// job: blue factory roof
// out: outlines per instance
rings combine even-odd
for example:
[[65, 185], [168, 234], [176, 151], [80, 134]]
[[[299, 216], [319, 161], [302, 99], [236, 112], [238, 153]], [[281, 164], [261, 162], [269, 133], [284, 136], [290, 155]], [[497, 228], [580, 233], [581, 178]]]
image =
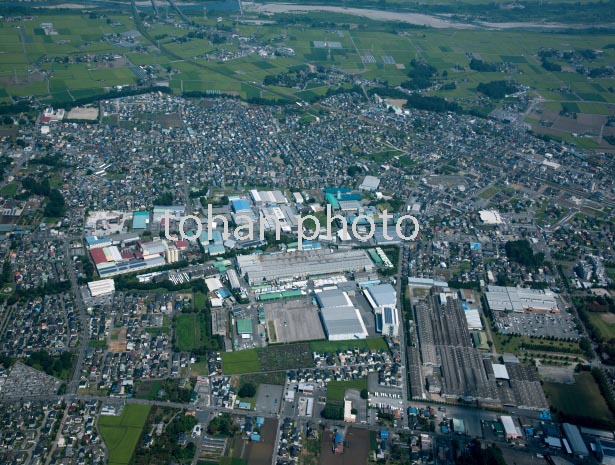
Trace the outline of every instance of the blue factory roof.
[[132, 225], [133, 229], [145, 229], [149, 220], [149, 212], [143, 212], [139, 211], [141, 212], [134, 212], [133, 217], [133, 223]]
[[242, 211], [251, 210], [250, 206], [247, 200], [243, 199], [239, 199], [231, 201], [232, 208], [234, 212]]

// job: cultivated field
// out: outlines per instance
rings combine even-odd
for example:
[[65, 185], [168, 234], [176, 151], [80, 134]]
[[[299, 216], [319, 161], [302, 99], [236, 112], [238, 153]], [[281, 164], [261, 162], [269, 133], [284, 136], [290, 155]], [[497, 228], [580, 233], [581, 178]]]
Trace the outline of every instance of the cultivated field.
[[275, 345], [266, 348], [250, 349], [234, 352], [222, 353], [223, 370], [225, 374], [255, 373], [259, 371], [267, 372], [284, 371], [291, 369], [313, 367], [313, 361], [312, 354], [309, 344], [305, 343], [297, 344]]
[[278, 424], [278, 420], [274, 419], [266, 419], [264, 424], [261, 428], [260, 432], [261, 436], [261, 442], [257, 443], [252, 443], [247, 447], [248, 451], [248, 463], [251, 465], [267, 465], [271, 462], [271, 458], [274, 452], [273, 447], [275, 440]]
[[[174, 27], [170, 22], [148, 21], [147, 36], [141, 36], [129, 10], [112, 12], [105, 19], [76, 10], [59, 14], [43, 11], [32, 19], [0, 20], [0, 46], [3, 51], [0, 61], [0, 102], [9, 103], [22, 96], [35, 96], [44, 102], [66, 104], [85, 97], [101, 96], [114, 86], [134, 85], [143, 77], [142, 64], [156, 67], [156, 79], [168, 82], [173, 92], [227, 92], [246, 98], [299, 98], [307, 100], [326, 93], [327, 86], [316, 83], [300, 88], [260, 84], [266, 76], [276, 75], [305, 64], [337, 68], [371, 79], [385, 80], [393, 86], [406, 81], [411, 59], [423, 60], [437, 69], [436, 87], [425, 92], [458, 101], [464, 108], [480, 108], [485, 112], [502, 106], [507, 100], [488, 100], [477, 92], [478, 83], [499, 80], [509, 80], [528, 87], [528, 96], [541, 98], [541, 102], [528, 110], [525, 120], [534, 130], [588, 148], [611, 148], [600, 136], [615, 134], [615, 128], [606, 125], [608, 116], [615, 116], [615, 94], [611, 75], [590, 76], [578, 72], [579, 67], [596, 70], [615, 62], [614, 38], [607, 34], [562, 34], [537, 30], [437, 29], [409, 29], [391, 21], [382, 22], [331, 12], [310, 12], [312, 21], [339, 21], [339, 29], [275, 22], [264, 25], [232, 24], [230, 17], [223, 14], [222, 26], [234, 27], [238, 36], [253, 36], [261, 42], [293, 48], [295, 56], [277, 56], [267, 59], [252, 55], [226, 60], [205, 60], [203, 55], [217, 48], [231, 53], [239, 49], [237, 41], [214, 46], [207, 39], [188, 35], [187, 30]], [[501, 66], [498, 72], [475, 71], [468, 66], [472, 57]], [[548, 60], [562, 69], [552, 71], [543, 67], [538, 53], [541, 49], [561, 52]], [[571, 60], [561, 56], [562, 52], [594, 50], [587, 58]], [[212, 27], [217, 25], [216, 18], [193, 17], [195, 22]], [[318, 48], [315, 42], [339, 42], [341, 48]], [[45, 35], [40, 23], [51, 22], [56, 35]], [[107, 55], [106, 60], [88, 61], [84, 56]], [[365, 22], [365, 28], [349, 28], [344, 25]], [[179, 122], [170, 120], [164, 124], [175, 126]], [[122, 37], [135, 34], [135, 38], [127, 41]], [[444, 90], [440, 85], [455, 83]]]
[[359, 340], [333, 341], [322, 340], [320, 341], [314, 341], [310, 342], [310, 348], [313, 352], [324, 353], [334, 353], [340, 350], [369, 349], [372, 350], [389, 350], [385, 340], [381, 337], [377, 337], [375, 338], [371, 338]]

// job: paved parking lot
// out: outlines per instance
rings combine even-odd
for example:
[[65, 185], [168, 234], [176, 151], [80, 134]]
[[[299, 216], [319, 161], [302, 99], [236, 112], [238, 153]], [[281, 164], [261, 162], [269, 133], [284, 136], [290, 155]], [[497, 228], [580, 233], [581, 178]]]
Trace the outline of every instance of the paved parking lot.
[[537, 337], [554, 337], [560, 339], [572, 339], [576, 340], [580, 337], [575, 325], [572, 317], [569, 313], [565, 312], [558, 314], [511, 313], [506, 314], [501, 312], [495, 312], [497, 325], [501, 334], [513, 334]]
[[283, 343], [290, 342], [324, 339], [325, 335], [318, 313], [318, 307], [312, 303], [312, 299], [309, 296], [295, 300], [287, 300], [272, 302], [264, 304], [265, 314], [267, 320], [272, 322], [275, 329], [275, 341], [270, 333], [271, 342]]
[[271, 414], [279, 414], [283, 391], [283, 386], [265, 384], [261, 384], [258, 389], [255, 410], [260, 413]]

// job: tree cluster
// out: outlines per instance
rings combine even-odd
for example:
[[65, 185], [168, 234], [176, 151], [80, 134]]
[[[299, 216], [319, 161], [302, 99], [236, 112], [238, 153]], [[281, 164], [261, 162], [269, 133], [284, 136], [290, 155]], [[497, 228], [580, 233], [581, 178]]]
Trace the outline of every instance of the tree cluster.
[[535, 255], [528, 240], [524, 239], [520, 240], [506, 242], [505, 249], [508, 259], [521, 265], [533, 268], [541, 266], [544, 260], [544, 253], [540, 252]]
[[491, 98], [498, 99], [504, 98], [506, 95], [511, 94], [517, 91], [517, 88], [515, 84], [509, 81], [503, 80], [499, 80], [486, 83], [479, 83], [477, 90], [483, 94]]

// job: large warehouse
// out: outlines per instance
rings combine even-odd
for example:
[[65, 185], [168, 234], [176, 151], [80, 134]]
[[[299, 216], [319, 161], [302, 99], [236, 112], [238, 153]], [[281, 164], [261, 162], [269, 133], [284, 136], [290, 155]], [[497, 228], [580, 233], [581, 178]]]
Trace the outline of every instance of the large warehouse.
[[364, 323], [360, 314], [359, 310], [355, 308], [347, 293], [336, 289], [321, 292], [317, 294], [318, 303], [321, 309], [320, 315], [325, 333], [330, 341], [336, 340], [365, 339], [368, 334]]
[[325, 308], [321, 309], [321, 316], [325, 333], [329, 341], [357, 339], [365, 339], [368, 334], [365, 326], [358, 309], [351, 307], [343, 307]]
[[246, 277], [247, 281], [252, 285], [264, 282], [285, 281], [335, 273], [361, 271], [371, 271], [373, 264], [364, 250], [350, 250], [338, 252], [332, 252], [326, 249], [319, 250], [301, 251], [261, 255], [245, 255], [237, 257], [237, 264], [241, 275]]

